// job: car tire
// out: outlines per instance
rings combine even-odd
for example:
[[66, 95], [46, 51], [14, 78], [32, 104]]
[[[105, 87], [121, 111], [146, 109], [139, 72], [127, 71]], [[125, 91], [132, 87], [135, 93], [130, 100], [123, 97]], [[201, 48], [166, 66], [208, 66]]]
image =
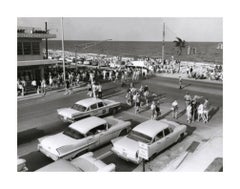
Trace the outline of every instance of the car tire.
[[113, 108], [111, 111], [112, 114], [116, 114], [117, 112], [117, 108]]
[[177, 141], [178, 143], [182, 141], [184, 137], [184, 136], [183, 132], [179, 137]]

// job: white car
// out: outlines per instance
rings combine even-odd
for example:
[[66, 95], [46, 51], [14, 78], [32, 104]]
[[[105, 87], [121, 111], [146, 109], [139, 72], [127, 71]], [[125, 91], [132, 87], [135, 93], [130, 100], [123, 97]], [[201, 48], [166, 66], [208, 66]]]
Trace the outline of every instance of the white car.
[[69, 122], [71, 123], [79, 119], [85, 118], [89, 116], [101, 116], [106, 115], [110, 113], [114, 114], [118, 111], [119, 111], [121, 107], [120, 108], [121, 103], [119, 102], [114, 101], [105, 99], [91, 98], [86, 98], [88, 99], [81, 100], [75, 103], [72, 107], [59, 109], [57, 111], [58, 115], [62, 121]]
[[138, 164], [143, 160], [139, 155], [139, 142], [145, 143], [147, 145], [148, 153], [148, 157], [153, 157], [158, 153], [174, 143], [181, 140], [186, 134], [186, 126], [179, 124], [175, 122], [164, 119], [165, 120], [149, 120], [144, 122], [140, 124], [134, 128], [132, 130], [128, 135], [123, 137], [119, 139], [116, 139], [112, 141], [113, 144], [112, 151], [121, 158], [134, 163]]
[[37, 170], [36, 172], [114, 172], [116, 168], [115, 164], [112, 163], [108, 165], [101, 161], [93, 157], [93, 153], [91, 152], [89, 152], [85, 154], [70, 161], [64, 159], [60, 159], [56, 161]]
[[129, 121], [125, 121], [117, 119], [111, 116], [105, 118], [101, 118], [93, 116], [94, 117], [89, 117], [73, 123], [62, 132], [54, 135], [50, 136], [43, 137], [38, 139], [39, 140], [38, 149], [44, 154], [54, 160], [56, 160], [60, 158], [69, 159], [74, 157], [80, 153], [93, 149], [111, 141], [113, 139], [119, 136], [126, 135], [130, 131], [131, 127], [130, 128], [131, 123]]

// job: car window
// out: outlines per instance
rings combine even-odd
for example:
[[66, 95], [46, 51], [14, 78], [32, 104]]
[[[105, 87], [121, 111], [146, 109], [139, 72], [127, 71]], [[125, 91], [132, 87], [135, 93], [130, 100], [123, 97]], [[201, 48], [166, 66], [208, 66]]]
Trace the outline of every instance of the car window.
[[90, 109], [93, 110], [97, 109], [97, 104], [94, 104], [90, 106]]
[[164, 136], [163, 131], [159, 132], [155, 137], [155, 141], [157, 141], [163, 138]]
[[104, 106], [103, 102], [99, 102], [98, 105], [99, 109], [100, 108]]
[[101, 124], [103, 125], [100, 125], [92, 129], [88, 132], [87, 136], [94, 135], [106, 130], [106, 124]]
[[86, 111], [87, 108], [83, 106], [78, 104], [74, 104], [72, 107], [72, 109], [74, 109], [78, 111], [82, 112]]
[[166, 136], [170, 134], [170, 132], [169, 128], [167, 128], [165, 129], [164, 130], [165, 137]]
[[65, 129], [63, 133], [63, 134], [75, 139], [80, 139], [84, 138], [84, 135], [73, 129], [69, 127]]

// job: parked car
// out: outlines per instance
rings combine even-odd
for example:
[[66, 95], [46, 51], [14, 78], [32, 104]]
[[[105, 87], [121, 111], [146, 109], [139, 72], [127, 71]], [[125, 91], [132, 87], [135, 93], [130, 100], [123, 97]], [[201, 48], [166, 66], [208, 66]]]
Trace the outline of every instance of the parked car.
[[89, 152], [85, 154], [70, 161], [64, 159], [60, 159], [56, 161], [37, 170], [36, 172], [114, 172], [116, 168], [115, 164], [112, 163], [108, 165], [101, 161], [93, 157], [93, 153], [91, 152]]
[[115, 118], [111, 116], [105, 118], [101, 118], [93, 116], [94, 117], [89, 117], [73, 123], [62, 132], [51, 136], [46, 136], [38, 139], [39, 141], [38, 148], [41, 152], [55, 161], [60, 158], [69, 159], [74, 157], [80, 153], [93, 149], [111, 141], [114, 137], [115, 138], [119, 136], [126, 135], [130, 131], [131, 127], [130, 128], [131, 123], [129, 121], [125, 121]]
[[20, 172], [24, 172], [28, 171], [28, 168], [26, 166], [26, 160], [21, 158], [18, 158], [17, 161], [17, 171]]
[[112, 100], [93, 98], [86, 98], [88, 99], [81, 100], [75, 103], [72, 107], [59, 109], [57, 111], [60, 118], [62, 120], [65, 122], [69, 122], [71, 123], [79, 119], [85, 118], [89, 116], [101, 116], [106, 115], [110, 113], [115, 114], [121, 108], [120, 105], [121, 105], [120, 102], [112, 101]]
[[139, 141], [148, 145], [148, 157], [154, 157], [156, 154], [165, 149], [174, 143], [181, 140], [185, 136], [186, 132], [186, 126], [179, 124], [175, 122], [164, 119], [165, 120], [149, 120], [144, 122], [140, 124], [134, 128], [132, 130], [128, 135], [123, 137], [119, 139], [116, 139], [112, 141], [113, 144], [112, 151], [117, 155], [123, 159], [139, 164], [143, 160], [139, 156]]

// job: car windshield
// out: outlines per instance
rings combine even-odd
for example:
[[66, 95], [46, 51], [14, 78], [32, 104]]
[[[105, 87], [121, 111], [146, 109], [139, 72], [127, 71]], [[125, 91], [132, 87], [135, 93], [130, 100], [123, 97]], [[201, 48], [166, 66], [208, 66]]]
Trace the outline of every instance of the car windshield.
[[84, 138], [84, 135], [73, 129], [69, 127], [65, 129], [63, 133], [63, 134], [75, 139], [80, 139]]
[[142, 133], [140, 133], [136, 131], [132, 130], [127, 136], [128, 138], [138, 141], [143, 142], [149, 144], [152, 140], [152, 138]]
[[78, 104], [74, 104], [72, 107], [72, 109], [82, 112], [86, 111], [87, 108], [84, 106]]

